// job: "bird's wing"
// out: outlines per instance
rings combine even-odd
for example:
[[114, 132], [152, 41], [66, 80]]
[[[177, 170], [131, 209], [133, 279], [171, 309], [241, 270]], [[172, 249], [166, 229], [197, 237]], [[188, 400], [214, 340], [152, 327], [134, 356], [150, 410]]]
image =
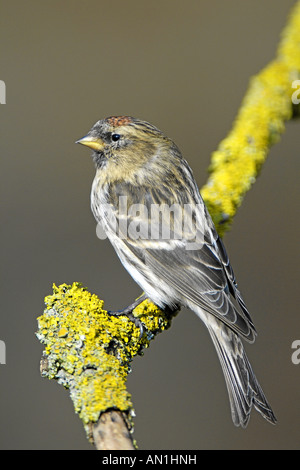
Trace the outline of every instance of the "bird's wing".
[[[162, 279], [175, 289], [188, 304], [197, 306], [207, 312], [212, 314], [250, 341], [254, 340], [254, 327], [248, 313], [245, 313], [246, 307], [241, 308], [239, 301], [235, 302], [234, 292], [236, 288], [232, 289], [223, 267], [206, 244], [199, 250], [185, 252], [182, 248], [169, 251], [157, 249], [146, 250], [145, 255], [145, 262], [156, 276]], [[240, 293], [238, 298], [240, 301]]]
[[[225, 248], [216, 231], [199, 192], [197, 198], [197, 204], [192, 200], [189, 220], [184, 227], [182, 223], [177, 223], [178, 219], [183, 220], [177, 213], [168, 211], [160, 213], [160, 225], [157, 219], [150, 221], [150, 209], [156, 201], [168, 201], [167, 207], [170, 207], [170, 200], [175, 200], [169, 195], [164, 197], [165, 193], [156, 194], [153, 188], [146, 190], [142, 188], [135, 188], [134, 195], [141, 205], [134, 211], [121, 213], [115, 209], [115, 215], [120, 227], [126, 218], [126, 233], [121, 234], [122, 241], [128, 264], [133, 263], [142, 271], [145, 265], [145, 272], [150, 272], [157, 280], [169, 285], [187, 305], [197, 307], [213, 315], [251, 342], [255, 339], [255, 329], [253, 323], [237, 287], [234, 276]], [[187, 201], [186, 186], [183, 191], [176, 194], [179, 210], [184, 207], [183, 200]], [[166, 227], [166, 217], [169, 217], [169, 232], [165, 238], [162, 232]], [[151, 221], [154, 227], [154, 236], [150, 233]], [[195, 227], [194, 220], [200, 221]]]

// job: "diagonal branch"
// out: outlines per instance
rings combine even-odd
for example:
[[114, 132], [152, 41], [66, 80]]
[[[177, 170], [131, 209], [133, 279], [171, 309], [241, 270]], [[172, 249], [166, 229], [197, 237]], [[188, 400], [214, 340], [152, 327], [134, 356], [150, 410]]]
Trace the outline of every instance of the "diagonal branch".
[[209, 178], [201, 193], [221, 237], [229, 229], [234, 216], [244, 197], [254, 183], [268, 155], [271, 146], [277, 142], [284, 131], [286, 122], [299, 114], [300, 106], [293, 103], [292, 96], [295, 91], [293, 84], [300, 79], [300, 2], [297, 3], [290, 15], [290, 20], [282, 33], [282, 38], [278, 48], [277, 57], [260, 72], [252, 78], [245, 96], [232, 128], [228, 135], [220, 144], [218, 148], [212, 155]]

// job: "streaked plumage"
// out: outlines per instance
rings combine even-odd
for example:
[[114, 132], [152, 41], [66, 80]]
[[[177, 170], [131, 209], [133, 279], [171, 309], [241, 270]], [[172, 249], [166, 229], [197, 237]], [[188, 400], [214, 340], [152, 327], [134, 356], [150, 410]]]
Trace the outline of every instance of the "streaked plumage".
[[[238, 289], [226, 251], [203, 202], [191, 170], [175, 144], [153, 125], [135, 118], [122, 116], [108, 118], [97, 122], [86, 136], [78, 142], [93, 148], [93, 157], [96, 167], [96, 175], [92, 186], [91, 205], [96, 220], [102, 224], [122, 263], [149, 298], [161, 308], [179, 305], [190, 308], [200, 317], [207, 327], [217, 351], [223, 370], [229, 395], [233, 422], [243, 427], [247, 425], [253, 405], [268, 421], [275, 423], [276, 419], [251, 368], [243, 347], [241, 338], [251, 342], [255, 340], [256, 332], [251, 318]], [[192, 220], [200, 220], [202, 224], [197, 229], [197, 247], [190, 250], [192, 224], [186, 225], [177, 238], [178, 224], [175, 215], [171, 214], [170, 238], [163, 240], [160, 226], [154, 239], [149, 236], [151, 208], [155, 205], [165, 204], [169, 207], [174, 204], [183, 211], [186, 206], [192, 207]], [[128, 234], [128, 227], [131, 223], [147, 236], [137, 238]], [[142, 205], [143, 211], [127, 212], [134, 204]], [[120, 197], [127, 198], [125, 211], [120, 209]], [[119, 225], [116, 233], [115, 221]]]

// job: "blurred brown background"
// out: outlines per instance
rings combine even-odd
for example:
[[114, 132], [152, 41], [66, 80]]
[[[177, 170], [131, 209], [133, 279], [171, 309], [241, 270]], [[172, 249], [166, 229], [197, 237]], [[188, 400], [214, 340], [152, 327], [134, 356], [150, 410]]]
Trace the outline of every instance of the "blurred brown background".
[[[52, 292], [52, 283], [80, 281], [104, 300], [107, 308], [117, 309], [125, 306], [141, 292], [120, 263], [108, 241], [99, 241], [96, 236], [96, 225], [89, 208], [89, 196], [94, 170], [88, 151], [73, 143], [85, 134], [96, 120], [115, 114], [129, 114], [152, 122], [175, 140], [192, 167], [200, 187], [205, 183], [211, 153], [229, 130], [251, 77], [274, 57], [280, 34], [294, 0], [201, 0], [105, 1], [11, 0], [1, 2], [0, 24], [1, 52], [1, 77], [7, 88], [7, 104], [1, 106], [1, 302], [0, 339], [6, 342], [8, 364], [0, 366], [0, 448], [5, 449], [91, 449], [67, 392], [57, 383], [40, 378], [39, 364], [42, 348], [35, 336], [37, 317], [44, 311], [43, 297]], [[279, 421], [275, 428], [254, 412], [247, 430], [238, 429], [232, 424], [224, 379], [209, 334], [193, 312], [184, 311], [176, 318], [171, 329], [157, 338], [143, 357], [135, 359], [128, 383], [137, 414], [135, 436], [141, 449], [296, 449], [300, 441], [300, 366], [291, 363], [292, 341], [300, 338], [299, 295], [299, 154], [300, 120], [289, 123], [280, 143], [273, 147], [260, 177], [246, 198], [225, 241], [241, 289], [259, 333], [256, 343], [247, 347], [250, 360]]]

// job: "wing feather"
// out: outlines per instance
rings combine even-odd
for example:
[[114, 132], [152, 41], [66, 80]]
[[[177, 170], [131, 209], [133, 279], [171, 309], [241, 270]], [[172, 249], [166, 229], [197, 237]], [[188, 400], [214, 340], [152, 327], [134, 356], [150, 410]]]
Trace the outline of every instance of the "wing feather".
[[[124, 266], [129, 270], [132, 265], [138, 274], [134, 276], [137, 282], [142, 278], [150, 283], [152, 278], [156, 284], [158, 290], [167, 285], [179, 297], [173, 301], [179, 301], [184, 305], [195, 309], [199, 308], [215, 316], [236, 332], [244, 337], [250, 342], [254, 340], [256, 332], [252, 320], [236, 284], [233, 271], [223, 244], [216, 231], [193, 178], [188, 178], [183, 186], [176, 180], [177, 187], [162, 187], [158, 189], [143, 185], [133, 188], [127, 183], [115, 188], [114, 193], [110, 193], [110, 203], [119, 227], [125, 227], [124, 232], [119, 232], [117, 237], [110, 231], [106, 220], [108, 234]], [[165, 227], [165, 213], [161, 214], [161, 225], [156, 231], [156, 237], [151, 236], [150, 231], [151, 225], [152, 207], [158, 202], [169, 207], [175, 202], [182, 212], [188, 203], [191, 209], [190, 220], [198, 220], [200, 224], [191, 223], [184, 225], [176, 223], [181, 216], [177, 211], [169, 211], [166, 215], [171, 218], [169, 238], [165, 239], [162, 235], [162, 227]], [[126, 211], [120, 211], [116, 200], [119, 195], [128, 196]], [[138, 236], [133, 236], [129, 229], [131, 223], [138, 232]], [[132, 211], [132, 207], [140, 206], [141, 210]], [[147, 294], [147, 285], [140, 283]]]

